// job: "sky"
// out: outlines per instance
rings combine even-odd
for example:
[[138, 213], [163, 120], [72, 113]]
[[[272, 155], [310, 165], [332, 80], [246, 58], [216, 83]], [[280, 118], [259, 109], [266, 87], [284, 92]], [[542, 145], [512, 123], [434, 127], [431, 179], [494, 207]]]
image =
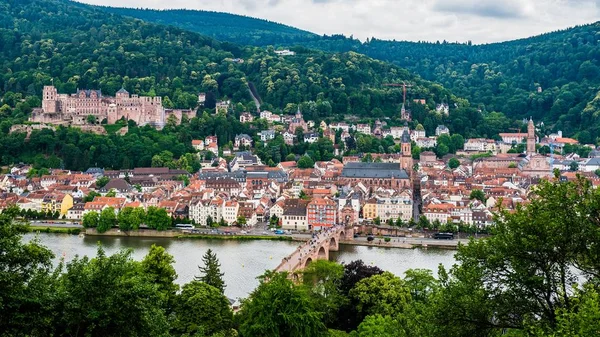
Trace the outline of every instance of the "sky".
[[389, 40], [430, 41], [452, 41], [480, 43], [497, 42], [532, 36], [551, 31], [594, 22], [600, 20], [600, 0], [385, 0], [168, 0], [78, 0], [85, 3], [121, 7], [135, 7], [161, 9], [193, 9], [217, 11], [251, 16], [281, 23], [320, 34], [343, 34], [364, 40], [372, 37]]

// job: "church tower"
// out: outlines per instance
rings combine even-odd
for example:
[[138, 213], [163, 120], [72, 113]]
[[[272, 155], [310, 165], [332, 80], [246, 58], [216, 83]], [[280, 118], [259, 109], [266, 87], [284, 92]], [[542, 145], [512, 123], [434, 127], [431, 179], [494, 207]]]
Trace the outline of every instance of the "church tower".
[[532, 155], [536, 153], [536, 146], [535, 128], [533, 120], [530, 118], [528, 125], [527, 140], [527, 145], [526, 147], [527, 155]]
[[411, 142], [410, 135], [407, 129], [405, 129], [402, 135], [401, 142], [401, 150], [402, 154], [401, 163], [401, 168], [403, 169], [410, 175], [412, 170], [412, 166], [413, 160], [412, 161]]

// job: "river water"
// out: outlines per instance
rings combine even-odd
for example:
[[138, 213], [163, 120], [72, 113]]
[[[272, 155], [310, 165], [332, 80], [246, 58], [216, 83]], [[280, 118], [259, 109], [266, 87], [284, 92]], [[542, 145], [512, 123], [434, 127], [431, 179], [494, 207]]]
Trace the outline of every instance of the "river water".
[[[229, 298], [245, 298], [258, 284], [257, 278], [266, 270], [273, 269], [280, 263], [282, 258], [294, 251], [300, 242], [272, 241], [257, 240], [252, 241], [171, 239], [157, 238], [79, 237], [75, 235], [42, 233], [37, 235], [42, 245], [48, 247], [56, 256], [56, 261], [62, 257], [67, 261], [73, 259], [76, 255], [94, 257], [100, 243], [108, 255], [123, 249], [131, 249], [133, 258], [137, 260], [142, 260], [152, 244], [162, 245], [175, 259], [175, 269], [178, 275], [178, 283], [183, 284], [189, 282], [198, 272], [197, 266], [202, 263], [201, 258], [208, 248], [212, 249], [218, 256], [227, 286], [225, 293]], [[332, 252], [329, 259], [341, 262], [349, 262], [360, 259], [367, 263], [401, 276], [409, 269], [420, 268], [431, 269], [436, 276], [439, 263], [449, 268], [455, 261], [453, 257], [455, 252], [450, 250], [385, 248], [345, 245], [340, 245], [340, 252]], [[27, 234], [24, 238], [27, 242], [37, 236], [33, 234]]]

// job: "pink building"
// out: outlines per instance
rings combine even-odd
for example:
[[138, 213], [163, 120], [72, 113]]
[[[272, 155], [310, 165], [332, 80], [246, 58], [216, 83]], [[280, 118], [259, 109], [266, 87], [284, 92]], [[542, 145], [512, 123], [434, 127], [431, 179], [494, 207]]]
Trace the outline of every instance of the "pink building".
[[103, 96], [100, 90], [79, 90], [74, 94], [59, 94], [55, 86], [44, 86], [41, 109], [34, 109], [30, 121], [37, 122], [59, 124], [86, 124], [88, 116], [95, 116], [98, 124], [105, 118], [110, 125], [122, 118], [135, 121], [139, 125], [150, 124], [160, 126], [164, 125], [165, 119], [165, 112], [162, 105], [161, 97], [154, 97], [131, 95], [123, 88], [118, 91], [115, 97]]

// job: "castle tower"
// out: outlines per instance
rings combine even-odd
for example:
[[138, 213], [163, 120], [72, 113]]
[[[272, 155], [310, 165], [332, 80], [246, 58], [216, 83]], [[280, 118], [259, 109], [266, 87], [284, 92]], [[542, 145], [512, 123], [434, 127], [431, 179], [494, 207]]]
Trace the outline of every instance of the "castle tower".
[[129, 92], [122, 87], [121, 89], [116, 92], [116, 98], [128, 98], [130, 97]]
[[532, 155], [536, 153], [536, 149], [535, 144], [536, 146], [535, 127], [532, 119], [530, 118], [529, 122], [528, 123], [527, 142], [526, 147], [527, 155]]
[[52, 85], [48, 86], [44, 86], [43, 90], [42, 105], [42, 109], [44, 113], [56, 113], [57, 111], [57, 101], [58, 95], [56, 87]]

